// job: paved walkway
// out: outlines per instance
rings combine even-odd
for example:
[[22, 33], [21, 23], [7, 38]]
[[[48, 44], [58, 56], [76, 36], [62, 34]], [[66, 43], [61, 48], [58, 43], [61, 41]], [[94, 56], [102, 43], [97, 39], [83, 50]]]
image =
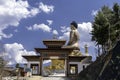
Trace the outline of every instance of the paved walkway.
[[42, 79], [40, 80], [70, 80], [70, 79], [63, 77], [42, 77]]
[[[56, 77], [50, 76], [52, 77], [45, 77], [37, 76], [34, 76], [30, 77], [20, 77], [19, 80], [71, 80], [65, 77]], [[15, 77], [4, 77], [3, 80], [15, 80], [17, 78]]]
[[60, 77], [64, 77], [66, 75], [62, 73], [55, 73], [51, 75], [48, 76], [52, 77], [53, 75], [53, 77], [57, 76]]
[[33, 77], [28, 77], [27, 80], [42, 80], [42, 77], [40, 76], [31, 76]]
[[[42, 80], [42, 77], [40, 76], [34, 76], [30, 77], [19, 77], [19, 80]], [[16, 77], [3, 77], [2, 80], [16, 80], [18, 78]]]

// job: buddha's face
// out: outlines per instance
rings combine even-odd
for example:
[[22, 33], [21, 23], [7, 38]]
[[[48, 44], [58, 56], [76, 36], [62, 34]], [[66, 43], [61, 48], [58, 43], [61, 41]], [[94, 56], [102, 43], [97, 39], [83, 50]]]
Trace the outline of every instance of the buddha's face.
[[76, 29], [73, 25], [69, 26], [71, 27], [71, 30], [75, 30]]

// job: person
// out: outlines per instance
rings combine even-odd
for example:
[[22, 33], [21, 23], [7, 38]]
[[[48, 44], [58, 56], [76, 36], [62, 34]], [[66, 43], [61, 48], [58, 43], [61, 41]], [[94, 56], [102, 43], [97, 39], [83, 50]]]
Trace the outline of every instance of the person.
[[70, 36], [67, 46], [71, 47], [75, 49], [79, 49], [80, 51], [79, 45], [79, 41], [80, 39], [78, 29], [77, 31], [78, 26], [76, 22], [74, 20], [70, 25], [71, 31], [70, 32]]

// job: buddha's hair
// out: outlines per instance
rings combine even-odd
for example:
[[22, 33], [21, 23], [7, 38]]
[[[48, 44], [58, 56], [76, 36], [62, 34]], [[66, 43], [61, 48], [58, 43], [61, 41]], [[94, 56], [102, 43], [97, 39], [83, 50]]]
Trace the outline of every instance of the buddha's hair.
[[72, 25], [77, 29], [78, 27], [77, 23], [74, 21], [72, 21], [71, 24]]

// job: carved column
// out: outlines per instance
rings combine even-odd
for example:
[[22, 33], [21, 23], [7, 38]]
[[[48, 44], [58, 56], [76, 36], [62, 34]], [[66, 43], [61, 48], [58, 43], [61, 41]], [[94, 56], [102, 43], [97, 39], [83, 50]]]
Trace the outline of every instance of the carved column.
[[67, 75], [66, 76], [70, 75], [69, 74], [69, 60], [67, 56], [66, 61], [66, 69], [67, 67], [66, 72]]
[[43, 59], [41, 55], [40, 60], [40, 75], [42, 75], [42, 67]]

